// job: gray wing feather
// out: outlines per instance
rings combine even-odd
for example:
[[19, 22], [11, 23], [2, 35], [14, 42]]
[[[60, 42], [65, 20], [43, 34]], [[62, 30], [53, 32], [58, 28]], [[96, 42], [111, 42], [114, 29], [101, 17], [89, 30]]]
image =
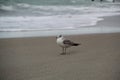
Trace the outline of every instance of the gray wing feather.
[[68, 40], [64, 40], [63, 43], [69, 45], [73, 45], [74, 43], [72, 41]]
[[76, 46], [81, 45], [79, 43], [75, 43], [69, 40], [64, 40], [63, 43], [68, 46]]

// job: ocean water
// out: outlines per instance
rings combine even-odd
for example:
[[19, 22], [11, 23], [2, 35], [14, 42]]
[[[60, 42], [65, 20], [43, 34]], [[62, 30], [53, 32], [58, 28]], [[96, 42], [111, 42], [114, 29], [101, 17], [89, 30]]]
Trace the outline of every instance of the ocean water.
[[[99, 0], [95, 0], [93, 3], [91, 0], [0, 0], [0, 38], [4, 38], [21, 37], [26, 37], [41, 36], [45, 36], [63, 34], [75, 34], [79, 33], [79, 34], [103, 32], [104, 31], [99, 31], [102, 29], [97, 27], [91, 28], [91, 26], [93, 26], [97, 24], [97, 22], [103, 20], [102, 16], [108, 16], [119, 15], [120, 13], [120, 4], [119, 0], [118, 0], [114, 3], [112, 3], [112, 0], [108, 0], [101, 2]], [[113, 32], [117, 30], [112, 27], [112, 29], [111, 30], [107, 30], [110, 28], [107, 26], [105, 26], [106, 31], [108, 31]], [[120, 29], [117, 29], [118, 33], [120, 30]]]

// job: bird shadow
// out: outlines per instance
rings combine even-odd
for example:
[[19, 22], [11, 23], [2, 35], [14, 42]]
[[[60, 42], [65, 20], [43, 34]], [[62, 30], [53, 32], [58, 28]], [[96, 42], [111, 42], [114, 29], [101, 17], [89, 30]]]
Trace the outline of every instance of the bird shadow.
[[68, 54], [66, 55], [71, 55], [79, 53], [76, 51], [70, 51], [66, 53]]

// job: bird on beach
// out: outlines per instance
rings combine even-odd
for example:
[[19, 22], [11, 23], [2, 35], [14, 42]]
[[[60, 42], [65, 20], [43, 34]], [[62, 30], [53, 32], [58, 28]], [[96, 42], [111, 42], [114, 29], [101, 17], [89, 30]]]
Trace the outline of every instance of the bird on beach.
[[72, 47], [73, 46], [77, 46], [81, 44], [77, 43], [76, 43], [70, 40], [66, 39], [61, 35], [60, 35], [56, 37], [58, 39], [56, 41], [59, 46], [62, 47], [62, 51], [64, 51], [60, 54], [64, 55], [62, 54], [66, 54], [66, 48]]

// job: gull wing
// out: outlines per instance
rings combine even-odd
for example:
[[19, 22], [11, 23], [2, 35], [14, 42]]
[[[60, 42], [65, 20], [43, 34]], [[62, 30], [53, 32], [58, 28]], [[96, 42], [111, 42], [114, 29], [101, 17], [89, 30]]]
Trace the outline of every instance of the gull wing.
[[73, 45], [74, 43], [72, 41], [68, 40], [64, 40], [63, 43], [69, 45]]
[[65, 40], [62, 42], [66, 45], [71, 46], [76, 46], [81, 45], [79, 43], [75, 43], [69, 40]]

